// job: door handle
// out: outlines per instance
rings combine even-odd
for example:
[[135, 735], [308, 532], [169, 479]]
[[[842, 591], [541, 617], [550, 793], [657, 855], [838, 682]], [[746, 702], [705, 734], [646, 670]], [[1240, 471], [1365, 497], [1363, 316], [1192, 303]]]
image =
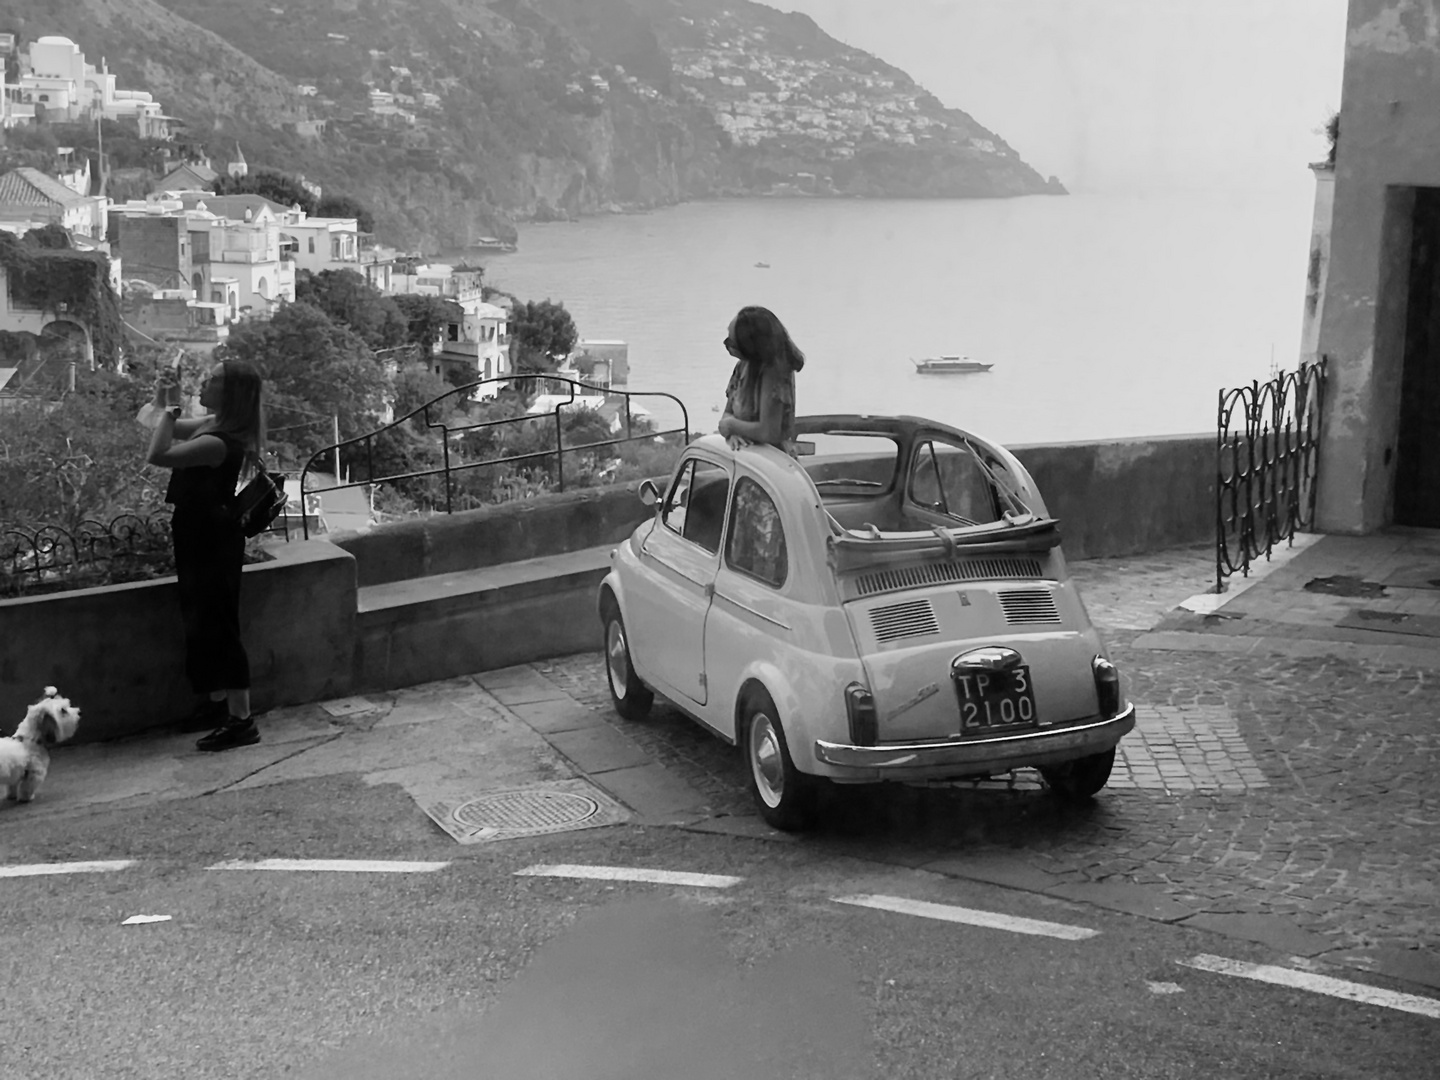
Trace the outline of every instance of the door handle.
[[704, 587], [703, 591], [706, 598], [709, 599], [713, 599], [715, 592], [715, 587], [713, 583], [707, 583]]

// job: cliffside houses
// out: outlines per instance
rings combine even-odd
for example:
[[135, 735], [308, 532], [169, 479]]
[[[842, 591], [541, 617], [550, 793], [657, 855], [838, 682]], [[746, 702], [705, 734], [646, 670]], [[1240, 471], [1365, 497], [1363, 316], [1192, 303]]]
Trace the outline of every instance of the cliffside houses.
[[[446, 301], [450, 316], [432, 347], [429, 362], [435, 374], [462, 382], [503, 377], [510, 373], [509, 352], [508, 311], [483, 300], [482, 271], [447, 264], [397, 260], [392, 267], [390, 292], [436, 296]], [[499, 392], [499, 383], [476, 388], [474, 398], [494, 398]]]
[[[73, 121], [98, 117], [135, 125], [141, 138], [168, 139], [184, 122], [165, 114], [149, 92], [119, 89], [103, 57], [99, 69], [87, 62], [83, 53], [71, 39], [56, 35], [37, 37], [25, 52], [18, 52], [18, 79], [3, 88], [4, 107], [0, 107], [0, 127], [33, 122], [40, 116], [53, 121]], [[0, 41], [0, 57], [18, 51], [12, 34], [3, 34]]]

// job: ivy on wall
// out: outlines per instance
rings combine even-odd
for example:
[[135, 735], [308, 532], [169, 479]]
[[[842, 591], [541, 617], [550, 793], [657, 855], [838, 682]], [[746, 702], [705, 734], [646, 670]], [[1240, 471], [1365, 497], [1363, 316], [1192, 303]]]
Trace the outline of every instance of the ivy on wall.
[[109, 368], [116, 367], [124, 337], [119, 302], [109, 283], [109, 257], [103, 253], [41, 246], [27, 235], [24, 240], [0, 231], [0, 265], [6, 272], [10, 297], [15, 305], [39, 310], [81, 323], [90, 331], [97, 365]]

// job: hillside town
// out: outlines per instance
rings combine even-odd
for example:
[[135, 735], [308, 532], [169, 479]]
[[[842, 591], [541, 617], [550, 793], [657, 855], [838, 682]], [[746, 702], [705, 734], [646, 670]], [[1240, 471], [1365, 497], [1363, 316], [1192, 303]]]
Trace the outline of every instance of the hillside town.
[[[174, 149], [167, 168], [143, 198], [116, 200], [104, 194], [103, 178], [93, 175], [89, 157], [77, 161], [71, 148], [59, 148], [68, 167], [50, 172], [23, 166], [0, 175], [0, 231], [18, 237], [58, 228], [65, 239], [48, 245], [88, 254], [104, 263], [129, 341], [173, 348], [207, 359], [238, 324], [269, 320], [283, 305], [295, 302], [298, 276], [350, 272], [384, 296], [427, 296], [442, 301], [447, 316], [437, 322], [425, 362], [434, 375], [453, 385], [496, 379], [512, 371], [509, 327], [513, 298], [486, 288], [480, 267], [431, 261], [378, 243], [355, 216], [320, 216], [254, 192], [221, 194], [222, 182], [243, 183], [251, 169], [238, 142], [225, 162], [216, 161], [183, 138], [183, 126], [146, 93], [116, 89], [114, 76], [88, 62], [76, 44], [63, 36], [38, 37], [21, 55], [19, 81], [0, 95], [5, 127], [34, 123], [37, 108], [59, 121], [120, 121]], [[117, 356], [96, 356], [97, 327], [41, 287], [19, 297], [4, 261], [0, 259], [0, 403], [23, 394], [57, 358], [80, 352], [87, 367], [118, 363]], [[626, 380], [623, 342], [581, 344], [564, 371], [606, 388]], [[292, 178], [301, 191], [319, 201], [322, 188], [300, 176]], [[492, 381], [474, 390], [475, 399], [494, 398], [501, 384]], [[0, 53], [14, 53], [14, 35], [0, 35]], [[594, 404], [603, 408], [604, 392], [596, 392]], [[607, 356], [597, 364], [588, 351]]]

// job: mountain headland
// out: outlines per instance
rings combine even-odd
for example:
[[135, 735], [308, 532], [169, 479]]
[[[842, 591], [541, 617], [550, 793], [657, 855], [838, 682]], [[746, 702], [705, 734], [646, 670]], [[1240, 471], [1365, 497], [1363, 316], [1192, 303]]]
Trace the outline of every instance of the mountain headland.
[[485, 234], [513, 240], [518, 222], [658, 207], [690, 199], [746, 195], [929, 197], [992, 197], [1065, 192], [1058, 179], [1041, 177], [997, 134], [923, 90], [905, 72], [829, 36], [809, 18], [744, 0], [272, 0], [240, 5], [230, 0], [16, 0], [12, 23], [24, 39], [55, 32], [70, 37], [130, 86], [151, 91], [221, 163], [238, 142], [251, 166], [302, 174], [329, 192], [348, 194], [373, 209], [378, 240], [406, 248], [454, 248]]

